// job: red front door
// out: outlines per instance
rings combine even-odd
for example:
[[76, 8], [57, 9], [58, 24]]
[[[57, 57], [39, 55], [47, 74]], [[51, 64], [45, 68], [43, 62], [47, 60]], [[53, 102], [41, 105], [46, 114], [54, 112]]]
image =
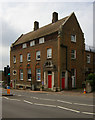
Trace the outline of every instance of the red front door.
[[48, 88], [52, 88], [52, 75], [48, 75]]
[[66, 88], [65, 87], [65, 78], [63, 76], [62, 81], [62, 89]]

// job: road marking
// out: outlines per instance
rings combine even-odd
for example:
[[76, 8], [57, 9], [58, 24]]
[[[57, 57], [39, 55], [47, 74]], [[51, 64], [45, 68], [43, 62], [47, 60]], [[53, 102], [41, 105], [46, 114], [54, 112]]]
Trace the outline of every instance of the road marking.
[[58, 102], [69, 103], [67, 104], [71, 104], [73, 103], [65, 101], [57, 100]]
[[57, 107], [55, 105], [51, 105], [45, 104], [34, 103], [35, 105], [46, 106], [53, 107]]
[[38, 99], [38, 97], [32, 97], [30, 98]]
[[22, 100], [16, 99], [8, 99], [11, 100], [20, 101]]
[[23, 96], [21, 95], [16, 95], [19, 96]]
[[74, 103], [73, 104], [78, 105], [89, 106], [93, 106], [91, 107], [95, 106], [95, 105], [85, 104], [78, 103]]
[[85, 114], [95, 115], [95, 113], [85, 112], [81, 112]]
[[55, 101], [57, 100], [50, 99], [38, 98], [41, 100], [46, 100], [51, 101]]
[[79, 113], [81, 112], [73, 109], [72, 109], [59, 106], [56, 106], [59, 108], [70, 111], [78, 113]]
[[10, 98], [4, 97], [2, 98], [8, 99]]
[[24, 102], [31, 104], [32, 104], [34, 103], [24, 100]]

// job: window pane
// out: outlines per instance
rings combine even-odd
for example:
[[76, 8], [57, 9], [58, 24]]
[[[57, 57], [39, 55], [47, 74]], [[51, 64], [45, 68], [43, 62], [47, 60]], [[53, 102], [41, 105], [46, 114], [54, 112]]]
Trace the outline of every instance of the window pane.
[[16, 63], [16, 56], [13, 57], [13, 62]]
[[27, 72], [28, 80], [31, 80], [31, 69], [28, 69]]
[[76, 35], [71, 35], [71, 41], [76, 42]]
[[39, 44], [44, 43], [44, 38], [40, 38], [39, 40]]
[[23, 55], [20, 55], [20, 62], [23, 62]]
[[29, 52], [27, 55], [27, 60], [30, 61], [31, 60], [31, 56]]
[[41, 70], [40, 69], [36, 69], [36, 80], [39, 81], [41, 80]]
[[37, 51], [36, 54], [36, 59], [39, 60], [40, 60], [40, 51]]
[[47, 58], [52, 58], [52, 50], [53, 49], [49, 48], [47, 50]]
[[20, 73], [20, 80], [23, 80], [23, 70], [21, 68]]

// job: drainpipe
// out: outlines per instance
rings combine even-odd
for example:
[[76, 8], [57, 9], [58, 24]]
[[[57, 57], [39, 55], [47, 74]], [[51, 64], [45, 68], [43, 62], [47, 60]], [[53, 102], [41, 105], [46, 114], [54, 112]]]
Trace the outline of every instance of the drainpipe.
[[60, 91], [60, 35], [58, 35], [58, 91]]

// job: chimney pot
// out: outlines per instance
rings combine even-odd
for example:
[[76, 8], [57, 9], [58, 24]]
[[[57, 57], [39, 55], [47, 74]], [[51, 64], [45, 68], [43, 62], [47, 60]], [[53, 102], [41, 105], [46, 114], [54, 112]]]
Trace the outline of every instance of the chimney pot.
[[39, 22], [35, 21], [34, 24], [34, 31], [38, 29], [39, 29]]
[[57, 12], [53, 12], [52, 17], [52, 23], [54, 23], [58, 21], [58, 13]]

